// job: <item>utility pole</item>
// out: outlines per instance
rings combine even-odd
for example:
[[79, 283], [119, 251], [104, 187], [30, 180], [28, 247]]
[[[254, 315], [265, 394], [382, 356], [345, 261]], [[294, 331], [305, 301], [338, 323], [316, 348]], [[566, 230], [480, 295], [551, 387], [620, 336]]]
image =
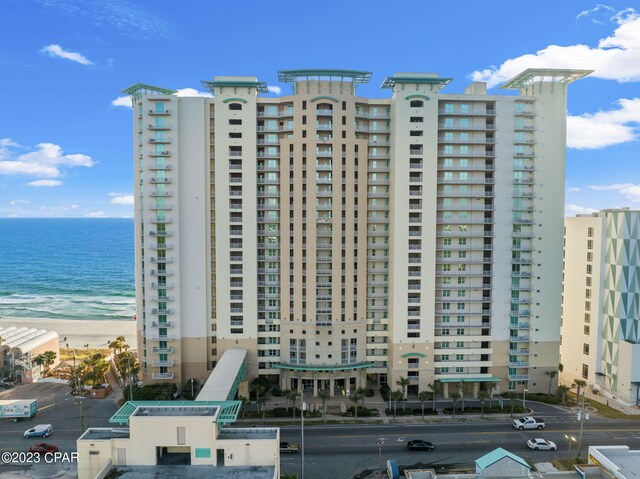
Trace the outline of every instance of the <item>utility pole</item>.
[[129, 378], [129, 387], [130, 401], [133, 401], [132, 376], [133, 377], [131, 369], [130, 360], [130, 353], [128, 353], [127, 356], [127, 370]]
[[74, 386], [75, 392], [77, 395], [78, 391], [78, 380], [77, 376], [76, 359], [76, 353], [74, 348], [73, 355], [73, 368], [74, 382]]
[[384, 444], [384, 438], [379, 438], [376, 443], [378, 447], [379, 451], [379, 477], [382, 478], [382, 460], [381, 455], [382, 447]]
[[577, 413], [577, 418], [580, 422], [580, 430], [578, 446], [578, 453], [576, 459], [579, 460], [583, 443], [583, 436], [584, 424], [585, 420], [589, 420], [589, 415], [585, 411], [585, 403], [586, 399], [585, 395], [586, 391], [584, 387], [582, 393], [582, 399], [581, 410]]
[[76, 396], [74, 400], [74, 403], [80, 406], [80, 412], [81, 430], [81, 434], [85, 433], [84, 414], [84, 402], [85, 398], [82, 396]]

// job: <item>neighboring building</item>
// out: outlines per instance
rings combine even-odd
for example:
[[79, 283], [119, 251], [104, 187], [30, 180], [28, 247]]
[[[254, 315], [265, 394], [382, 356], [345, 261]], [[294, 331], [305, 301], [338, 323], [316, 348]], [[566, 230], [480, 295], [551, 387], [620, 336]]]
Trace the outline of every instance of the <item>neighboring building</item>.
[[279, 382], [283, 389], [327, 390], [331, 395], [365, 385], [366, 378], [396, 387], [397, 379], [407, 377], [411, 393], [427, 389], [428, 384], [440, 379], [447, 396], [450, 383], [466, 383], [473, 394], [482, 389], [547, 391], [546, 372], [558, 369], [567, 85], [589, 71], [528, 69], [502, 86], [519, 91], [520, 96], [487, 95], [484, 83], [473, 83], [462, 95], [439, 92], [452, 80], [430, 73], [400, 73], [387, 78], [381, 87], [392, 90], [391, 99], [359, 98], [356, 87], [370, 80], [370, 72], [343, 70], [296, 70], [280, 72], [280, 80], [292, 86], [292, 95], [265, 99], [266, 85], [253, 77], [218, 77], [203, 84], [215, 97], [176, 97], [172, 91], [138, 83], [125, 91], [132, 96], [134, 111], [136, 286], [140, 360], [145, 381], [185, 381], [188, 377], [204, 380], [225, 350], [236, 346], [248, 350], [247, 377], [265, 376]]
[[[5, 375], [14, 378], [19, 382], [29, 383], [39, 379], [44, 369], [33, 361], [35, 357], [47, 351], [52, 351], [56, 353], [55, 361], [49, 368], [54, 369], [59, 362], [59, 337], [56, 332], [32, 328], [11, 326], [6, 328], [0, 327], [0, 367]], [[0, 380], [5, 376], [0, 373]]]
[[170, 469], [175, 475], [178, 466], [192, 468], [197, 465], [202, 469], [201, 476], [220, 478], [227, 477], [253, 479], [279, 479], [279, 428], [222, 428], [218, 423], [221, 407], [198, 401], [177, 404], [169, 401], [138, 405], [128, 419], [129, 428], [89, 428], [77, 441], [78, 467], [78, 479], [93, 479], [115, 467], [120, 472], [128, 472], [133, 477], [139, 477], [141, 472], [149, 472], [151, 467], [155, 467], [156, 477], [164, 477]]
[[497, 448], [491, 452], [481, 457], [475, 461], [476, 467], [476, 474], [481, 478], [508, 478], [512, 479], [522, 477], [530, 477], [530, 472], [531, 468], [525, 460], [514, 454], [501, 448]]
[[[630, 450], [628, 446], [589, 446], [588, 459], [589, 464], [598, 465], [608, 473], [602, 477], [618, 479], [632, 479], [637, 478], [640, 470], [640, 451], [636, 450]], [[597, 478], [596, 474], [585, 474], [584, 478]]]
[[640, 210], [610, 209], [565, 220], [565, 244], [561, 360], [564, 367], [560, 377], [562, 382], [569, 385], [576, 379], [585, 379], [590, 387], [627, 404], [639, 404], [640, 390]]

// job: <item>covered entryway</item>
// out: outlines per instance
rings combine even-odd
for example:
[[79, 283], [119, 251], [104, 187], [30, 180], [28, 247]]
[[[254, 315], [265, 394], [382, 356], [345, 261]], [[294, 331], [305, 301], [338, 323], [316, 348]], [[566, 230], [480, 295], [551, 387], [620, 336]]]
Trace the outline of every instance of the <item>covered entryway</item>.
[[164, 447], [160, 446], [156, 448], [157, 461], [157, 465], [191, 465], [191, 448], [187, 446], [178, 446]]

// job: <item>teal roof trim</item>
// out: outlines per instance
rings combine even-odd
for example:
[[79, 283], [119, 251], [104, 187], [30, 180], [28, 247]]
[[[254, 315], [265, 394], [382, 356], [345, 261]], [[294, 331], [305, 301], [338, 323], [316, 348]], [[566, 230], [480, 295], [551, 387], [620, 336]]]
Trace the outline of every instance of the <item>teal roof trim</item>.
[[316, 96], [311, 99], [310, 102], [314, 102], [318, 100], [324, 99], [333, 101], [337, 103], [339, 103], [339, 100], [331, 96]]
[[478, 459], [475, 462], [478, 467], [481, 471], [494, 464], [502, 459], [506, 457], [510, 458], [525, 467], [531, 470], [531, 466], [523, 459], [501, 448], [498, 448], [493, 451]]
[[259, 93], [268, 93], [266, 82], [252, 81], [215, 80], [213, 81], [202, 81], [201, 83], [207, 90], [213, 94], [215, 94], [215, 88], [221, 88], [219, 89], [230, 88], [234, 88], [234, 92], [237, 91], [237, 88], [256, 88]]
[[452, 78], [429, 77], [417, 76], [419, 77], [405, 77], [399, 76], [401, 77], [392, 76], [394, 77], [387, 77], [381, 86], [381, 88], [392, 88], [399, 84], [429, 84], [436, 85], [440, 88], [444, 87], [452, 81]]
[[297, 78], [304, 77], [308, 79], [312, 77], [320, 78], [321, 77], [341, 79], [348, 78], [352, 80], [356, 85], [369, 83], [372, 73], [367, 71], [331, 69], [300, 69], [298, 70], [287, 70], [279, 71], [278, 74], [279, 81], [293, 85]]
[[248, 103], [247, 102], [247, 100], [241, 98], [237, 98], [236, 97], [232, 98], [228, 98], [223, 100], [223, 103], [236, 102]]
[[219, 425], [235, 423], [241, 407], [242, 401], [127, 401], [109, 420], [110, 423], [119, 424], [128, 424], [129, 418], [138, 407], [143, 406], [179, 407], [184, 406], [216, 406], [220, 408], [216, 421]]
[[177, 90], [166, 89], [146, 84], [141, 83], [137, 83], [127, 88], [121, 92], [131, 96], [132, 101], [136, 101], [144, 94], [158, 94], [171, 95], [177, 93]]
[[344, 370], [363, 369], [376, 366], [374, 362], [362, 362], [360, 363], [333, 365], [302, 365], [282, 363], [276, 363], [271, 366], [277, 369], [283, 369], [299, 371], [303, 370], [310, 371], [329, 371]]
[[474, 378], [439, 378], [438, 380], [442, 383], [450, 383], [471, 382], [501, 382], [502, 380], [501, 378], [491, 377], [478, 377]]
[[409, 100], [415, 98], [419, 98], [427, 100], [430, 100], [430, 97], [425, 95], [419, 94], [413, 94], [405, 97], [406, 100]]
[[414, 352], [410, 352], [412, 353], [407, 353], [402, 355], [403, 358], [414, 357], [426, 357], [426, 355], [422, 353]]

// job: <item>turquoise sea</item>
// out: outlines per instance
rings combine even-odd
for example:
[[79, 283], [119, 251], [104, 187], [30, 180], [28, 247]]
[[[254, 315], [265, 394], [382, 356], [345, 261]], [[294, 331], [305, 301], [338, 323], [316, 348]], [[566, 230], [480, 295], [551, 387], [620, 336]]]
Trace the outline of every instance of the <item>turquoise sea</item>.
[[134, 266], [134, 224], [132, 219], [0, 219], [0, 317], [71, 319], [85, 320], [132, 319], [135, 311]]

